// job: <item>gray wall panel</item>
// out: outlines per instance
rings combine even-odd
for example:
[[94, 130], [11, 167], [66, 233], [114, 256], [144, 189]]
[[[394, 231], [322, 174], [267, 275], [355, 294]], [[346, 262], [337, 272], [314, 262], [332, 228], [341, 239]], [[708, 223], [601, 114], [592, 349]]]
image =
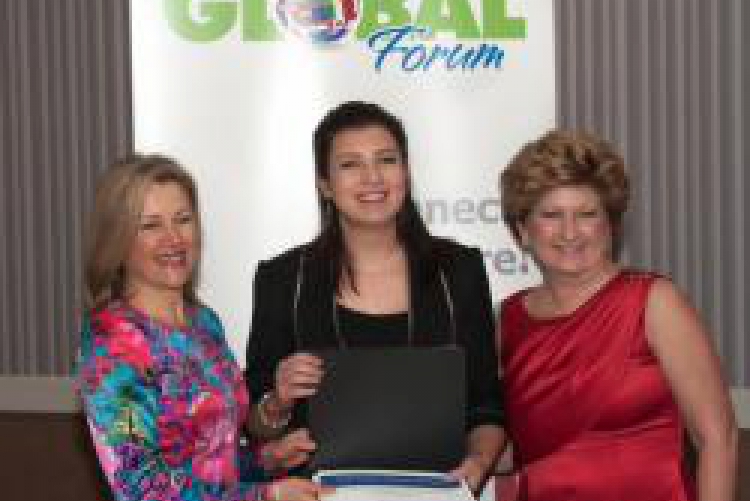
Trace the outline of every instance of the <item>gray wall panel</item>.
[[[625, 261], [670, 274], [695, 302], [715, 334], [731, 383], [750, 387], [750, 344], [744, 338], [748, 326], [747, 203], [750, 181], [742, 168], [748, 163], [747, 141], [750, 104], [744, 92], [750, 82], [747, 48], [750, 8], [740, 0], [559, 0], [557, 7], [558, 120], [562, 126], [591, 129], [618, 143], [632, 168], [635, 192], [629, 223]], [[128, 2], [121, 0], [11, 0], [0, 3], [0, 67], [9, 68], [0, 79], [0, 196], [0, 296], [0, 375], [62, 375], [70, 373], [82, 296], [80, 287], [83, 217], [91, 201], [94, 178], [112, 158], [129, 149], [132, 143], [130, 97]]]
[[745, 90], [748, 84], [747, 31], [750, 9], [740, 0], [561, 0], [558, 5], [560, 89], [559, 122], [563, 127], [590, 129], [619, 144], [631, 168], [635, 193], [627, 227], [625, 261], [637, 266], [657, 270], [673, 277], [698, 307], [711, 329], [731, 383], [740, 387], [750, 386], [750, 348], [744, 337], [748, 327], [747, 206], [748, 180], [743, 168], [748, 164], [747, 141], [750, 116]]
[[130, 149], [132, 142], [130, 100], [128, 2], [107, 0], [11, 0], [0, 4], [0, 66], [10, 69], [2, 75], [0, 133], [3, 147], [0, 151], [2, 207], [0, 253], [0, 324], [1, 334], [0, 375], [64, 375], [70, 373], [77, 343], [77, 324], [82, 301], [80, 285], [83, 217], [91, 201], [94, 180], [112, 159]]

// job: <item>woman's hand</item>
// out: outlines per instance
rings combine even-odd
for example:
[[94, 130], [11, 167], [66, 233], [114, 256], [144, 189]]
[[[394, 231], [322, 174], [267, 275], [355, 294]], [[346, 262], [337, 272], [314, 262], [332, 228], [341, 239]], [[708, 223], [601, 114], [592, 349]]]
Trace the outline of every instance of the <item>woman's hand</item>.
[[310, 480], [299, 478], [286, 478], [273, 482], [269, 487], [267, 501], [318, 501], [323, 496], [333, 492], [333, 488], [320, 485]]
[[469, 488], [475, 495], [479, 494], [487, 478], [492, 474], [498, 458], [506, 445], [506, 439], [504, 431], [501, 427], [491, 424], [484, 424], [476, 427], [469, 433], [467, 443], [468, 454], [457, 468], [448, 473], [454, 479], [463, 479], [467, 484]]
[[307, 429], [299, 429], [290, 433], [279, 439], [267, 442], [262, 447], [260, 453], [263, 467], [268, 471], [283, 470], [287, 470], [305, 464], [309, 459], [311, 453], [315, 450], [316, 446], [315, 442], [311, 439]]
[[285, 358], [278, 364], [275, 376], [275, 383], [274, 394], [276, 405], [282, 410], [289, 413], [297, 400], [309, 397], [316, 392], [323, 376], [323, 361], [318, 357], [308, 353], [299, 352]]
[[484, 466], [480, 458], [476, 455], [469, 455], [462, 461], [460, 465], [447, 474], [452, 478], [464, 480], [472, 493], [477, 494], [482, 486], [483, 482], [487, 475], [488, 468]]

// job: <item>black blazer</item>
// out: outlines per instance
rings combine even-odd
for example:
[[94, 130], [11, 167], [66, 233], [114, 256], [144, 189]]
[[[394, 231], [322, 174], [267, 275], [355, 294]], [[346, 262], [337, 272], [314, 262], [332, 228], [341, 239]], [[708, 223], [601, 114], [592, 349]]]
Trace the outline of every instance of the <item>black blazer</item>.
[[[280, 360], [296, 351], [338, 347], [333, 318], [336, 277], [328, 262], [308, 257], [308, 247], [300, 246], [269, 260], [260, 262], [255, 273], [253, 298], [254, 302], [249, 341], [246, 354], [246, 378], [251, 397], [254, 402], [273, 387], [275, 369]], [[493, 313], [488, 282], [481, 253], [475, 248], [469, 248], [448, 240], [434, 238], [441, 251], [441, 265], [453, 303], [457, 342], [465, 349], [467, 368], [467, 424], [470, 429], [481, 424], [502, 424], [503, 418], [497, 356], [495, 347]], [[445, 290], [439, 276], [425, 277], [423, 267], [410, 256], [410, 297], [413, 319], [413, 345], [418, 346], [439, 346], [453, 343], [453, 332]], [[301, 257], [304, 252], [305, 256], [296, 319], [294, 313]], [[303, 418], [298, 413], [294, 421], [299, 426]]]

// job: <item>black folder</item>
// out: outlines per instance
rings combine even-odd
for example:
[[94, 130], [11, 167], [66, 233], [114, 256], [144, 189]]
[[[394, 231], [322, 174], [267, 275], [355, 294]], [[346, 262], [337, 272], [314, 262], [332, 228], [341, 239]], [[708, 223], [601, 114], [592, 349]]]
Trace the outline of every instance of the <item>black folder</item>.
[[308, 423], [311, 434], [318, 446], [309, 466], [313, 471], [335, 469], [375, 469], [429, 471], [447, 471], [457, 466], [463, 458], [465, 450], [465, 364], [463, 351], [456, 347], [435, 348], [361, 348], [318, 352], [324, 361], [325, 374], [318, 391], [308, 402]]

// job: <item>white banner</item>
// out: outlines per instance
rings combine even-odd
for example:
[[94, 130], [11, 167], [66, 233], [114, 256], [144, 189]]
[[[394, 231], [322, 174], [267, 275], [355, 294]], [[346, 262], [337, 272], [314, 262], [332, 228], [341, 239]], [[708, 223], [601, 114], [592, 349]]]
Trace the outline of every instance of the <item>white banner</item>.
[[355, 99], [376, 102], [404, 120], [409, 135], [412, 176], [418, 202], [432, 231], [481, 248], [485, 254], [495, 300], [537, 280], [537, 274], [521, 256], [502, 223], [497, 192], [498, 172], [520, 145], [555, 125], [556, 95], [553, 0], [132, 0], [132, 56], [135, 144], [139, 151], [169, 153], [192, 170], [199, 184], [206, 233], [201, 297], [223, 317], [232, 347], [243, 360], [252, 304], [251, 285], [256, 262], [312, 238], [318, 225], [312, 154], [312, 131], [325, 112], [342, 101]]

